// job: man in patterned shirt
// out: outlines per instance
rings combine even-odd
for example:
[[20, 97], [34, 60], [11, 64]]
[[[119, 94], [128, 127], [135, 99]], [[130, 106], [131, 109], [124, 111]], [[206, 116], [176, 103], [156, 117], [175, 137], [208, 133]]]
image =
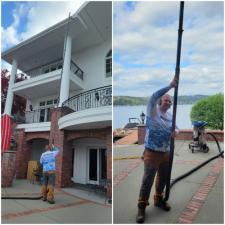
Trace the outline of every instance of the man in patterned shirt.
[[56, 156], [58, 155], [59, 151], [58, 147], [57, 149], [52, 143], [51, 147], [50, 145], [46, 145], [45, 147], [46, 151], [41, 155], [40, 162], [42, 164], [43, 168], [43, 182], [41, 190], [43, 198], [43, 202], [47, 200], [50, 204], [54, 204], [54, 194], [55, 176], [55, 170], [56, 170], [55, 166]]
[[172, 115], [168, 111], [168, 110], [172, 104], [171, 95], [166, 94], [169, 90], [177, 85], [177, 80], [174, 78], [172, 82], [166, 87], [161, 89], [156, 92], [149, 98], [147, 106], [146, 131], [145, 142], [144, 141], [145, 149], [143, 156], [144, 158], [144, 173], [139, 195], [138, 206], [138, 213], [136, 219], [136, 223], [143, 223], [145, 219], [145, 209], [148, 204], [151, 188], [157, 171], [156, 184], [156, 192], [154, 196], [154, 205], [166, 211], [170, 210], [169, 204], [163, 200], [163, 191], [165, 187], [169, 169], [169, 164], [170, 142], [171, 136], [175, 136], [178, 131], [172, 132]]

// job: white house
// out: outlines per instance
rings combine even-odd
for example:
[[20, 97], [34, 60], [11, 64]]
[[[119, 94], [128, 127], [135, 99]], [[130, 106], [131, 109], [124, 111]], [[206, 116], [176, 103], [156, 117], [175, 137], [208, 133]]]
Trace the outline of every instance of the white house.
[[[112, 2], [108, 1], [102, 2], [87, 2], [74, 14], [68, 18], [2, 53], [2, 58], [12, 65], [10, 81], [4, 114], [11, 114], [13, 96], [14, 94], [27, 98], [27, 103], [24, 121], [17, 124], [15, 137], [17, 142], [16, 178], [25, 178], [29, 160], [39, 160], [40, 156], [44, 149], [45, 144], [54, 142], [62, 151], [57, 162], [57, 186], [62, 187], [69, 186], [73, 183], [102, 185], [107, 183], [107, 193], [111, 196], [111, 184], [112, 176], [111, 172], [112, 158]], [[29, 76], [29, 79], [17, 83], [13, 82], [18, 69]]]

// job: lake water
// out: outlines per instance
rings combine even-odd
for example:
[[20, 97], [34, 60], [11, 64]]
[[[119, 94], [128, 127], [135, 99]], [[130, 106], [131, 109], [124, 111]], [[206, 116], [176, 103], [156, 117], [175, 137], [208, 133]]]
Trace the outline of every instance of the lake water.
[[[142, 105], [144, 106], [114, 106], [113, 109], [113, 129], [118, 128], [122, 128], [129, 122], [129, 118], [139, 118], [140, 120], [140, 115], [143, 111], [146, 115], [146, 106]], [[190, 116], [192, 105], [177, 105], [177, 113], [176, 118], [177, 124], [180, 129], [191, 129], [192, 127]], [[171, 112], [172, 110], [172, 106], [170, 110]]]

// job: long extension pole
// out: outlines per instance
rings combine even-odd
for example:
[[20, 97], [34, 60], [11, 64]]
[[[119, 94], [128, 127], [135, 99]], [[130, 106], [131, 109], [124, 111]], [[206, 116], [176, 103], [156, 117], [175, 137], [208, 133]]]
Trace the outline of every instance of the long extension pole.
[[[180, 3], [179, 26], [178, 33], [177, 56], [176, 63], [175, 75], [176, 80], [177, 78], [177, 85], [174, 90], [174, 99], [173, 110], [172, 127], [172, 131], [174, 131], [175, 130], [176, 122], [177, 101], [178, 93], [178, 89], [180, 70], [180, 65], [181, 47], [182, 41], [183, 23], [183, 17], [184, 7], [184, 3], [182, 0]], [[165, 196], [164, 200], [166, 201], [169, 199], [170, 189], [170, 183], [172, 167], [173, 162], [174, 150], [174, 137], [171, 137], [170, 150], [170, 164], [168, 177], [166, 185], [166, 189]]]

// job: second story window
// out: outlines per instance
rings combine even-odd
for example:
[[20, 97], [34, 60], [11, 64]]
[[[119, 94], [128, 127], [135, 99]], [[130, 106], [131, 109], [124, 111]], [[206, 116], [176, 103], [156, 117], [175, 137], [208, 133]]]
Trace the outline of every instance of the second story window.
[[106, 74], [106, 79], [108, 77], [112, 77], [112, 50], [111, 50], [107, 53], [106, 58], [105, 64]]

